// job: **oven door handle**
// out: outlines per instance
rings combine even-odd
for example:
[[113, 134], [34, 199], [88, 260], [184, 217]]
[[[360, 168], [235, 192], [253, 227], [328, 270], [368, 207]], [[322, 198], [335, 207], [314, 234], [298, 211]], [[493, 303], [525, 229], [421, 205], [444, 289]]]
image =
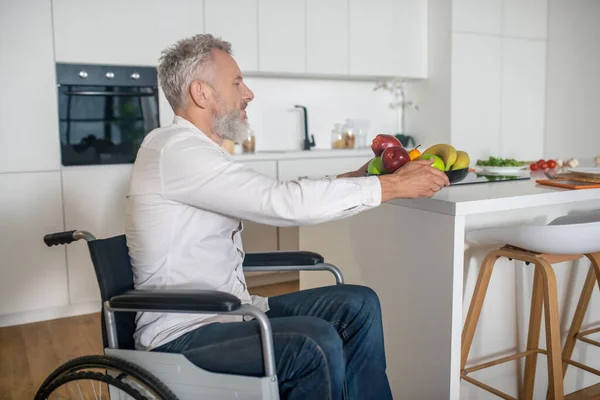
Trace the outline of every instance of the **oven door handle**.
[[82, 96], [130, 96], [143, 97], [154, 96], [155, 94], [154, 92], [150, 93], [142, 92], [137, 92], [133, 91], [129, 92], [121, 92], [99, 91], [65, 91], [64, 93], [65, 95]]

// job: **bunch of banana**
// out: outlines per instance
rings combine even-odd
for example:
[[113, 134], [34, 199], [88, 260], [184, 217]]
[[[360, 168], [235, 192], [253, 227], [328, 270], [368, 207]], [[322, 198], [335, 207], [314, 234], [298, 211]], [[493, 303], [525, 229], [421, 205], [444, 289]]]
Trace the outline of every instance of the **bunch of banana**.
[[[425, 159], [434, 156], [440, 159], [444, 166], [442, 170], [447, 171], [468, 168], [470, 164], [470, 157], [465, 151], [459, 150], [457, 151], [455, 147], [447, 144], [437, 144], [430, 147], [423, 152], [420, 158]], [[429, 154], [429, 157], [425, 156]]]

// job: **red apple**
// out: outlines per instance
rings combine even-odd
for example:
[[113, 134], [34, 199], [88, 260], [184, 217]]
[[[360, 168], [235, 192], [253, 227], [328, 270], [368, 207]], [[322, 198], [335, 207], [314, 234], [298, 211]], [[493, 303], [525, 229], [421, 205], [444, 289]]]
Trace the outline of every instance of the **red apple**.
[[402, 147], [401, 143], [395, 136], [386, 134], [379, 134], [373, 139], [371, 148], [375, 155], [377, 157], [381, 156], [384, 150], [389, 147], [394, 146]]
[[383, 167], [386, 173], [392, 173], [394, 172], [408, 162], [410, 162], [410, 158], [409, 154], [403, 147], [397, 146], [393, 146], [385, 149], [381, 156]]

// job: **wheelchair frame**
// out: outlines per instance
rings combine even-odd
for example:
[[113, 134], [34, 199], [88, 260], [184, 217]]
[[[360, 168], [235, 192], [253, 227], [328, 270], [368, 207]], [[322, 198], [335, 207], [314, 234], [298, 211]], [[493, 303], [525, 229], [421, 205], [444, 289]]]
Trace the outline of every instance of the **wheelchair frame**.
[[[104, 349], [105, 355], [133, 363], [159, 380], [181, 400], [203, 398], [224, 400], [226, 399], [279, 400], [279, 393], [271, 325], [266, 314], [254, 306], [242, 304], [235, 296], [222, 292], [194, 291], [148, 290], [132, 290], [104, 301], [103, 306], [108, 347]], [[259, 377], [210, 372], [199, 367], [180, 354], [134, 350], [119, 349], [117, 327], [115, 317], [115, 312], [141, 312], [155, 312], [212, 314], [251, 315], [259, 324], [265, 376]], [[290, 265], [294, 254], [300, 255], [307, 252], [272, 252], [270, 253], [247, 253], [247, 257], [264, 255], [274, 257], [276, 263], [283, 256], [289, 257], [280, 265], [273, 265], [273, 260], [266, 265], [251, 265], [243, 267], [244, 272], [275, 271], [330, 271], [334, 276], [337, 284], [343, 284], [344, 280], [341, 271], [332, 264], [321, 262], [310, 265]], [[97, 240], [94, 235], [86, 231], [69, 231], [45, 235], [44, 240], [48, 246], [67, 244], [81, 239], [91, 242]], [[195, 299], [194, 293], [209, 300], [204, 303]], [[122, 399], [115, 392], [111, 390], [111, 399]], [[220, 296], [217, 300], [211, 299], [212, 295]], [[314, 256], [322, 257], [315, 253], [310, 253]]]

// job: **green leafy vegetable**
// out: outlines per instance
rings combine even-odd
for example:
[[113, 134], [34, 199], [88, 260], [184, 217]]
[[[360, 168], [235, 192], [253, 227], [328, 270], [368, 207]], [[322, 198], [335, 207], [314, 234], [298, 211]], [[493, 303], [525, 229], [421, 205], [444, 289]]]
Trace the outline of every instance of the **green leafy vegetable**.
[[490, 156], [487, 160], [477, 160], [476, 164], [477, 166], [504, 167], [518, 167], [523, 166], [527, 163], [513, 159], [508, 159], [498, 158]]

